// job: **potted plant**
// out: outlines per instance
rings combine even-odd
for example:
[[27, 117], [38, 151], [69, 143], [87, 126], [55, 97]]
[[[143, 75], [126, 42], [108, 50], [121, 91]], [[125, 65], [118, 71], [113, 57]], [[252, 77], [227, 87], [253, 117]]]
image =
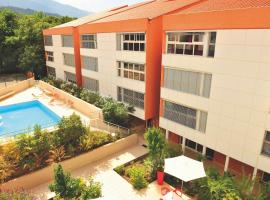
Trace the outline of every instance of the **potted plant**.
[[165, 176], [164, 171], [164, 156], [161, 155], [161, 156], [157, 164], [157, 182], [159, 185], [163, 185], [164, 179], [164, 174]]
[[165, 137], [161, 130], [159, 128], [153, 127], [147, 130], [145, 134], [145, 138], [147, 142], [148, 146], [149, 154], [151, 161], [152, 159], [153, 172], [157, 177], [157, 181], [159, 185], [162, 185], [163, 184], [164, 176], [164, 161], [165, 155], [164, 150], [165, 152], [166, 142]]

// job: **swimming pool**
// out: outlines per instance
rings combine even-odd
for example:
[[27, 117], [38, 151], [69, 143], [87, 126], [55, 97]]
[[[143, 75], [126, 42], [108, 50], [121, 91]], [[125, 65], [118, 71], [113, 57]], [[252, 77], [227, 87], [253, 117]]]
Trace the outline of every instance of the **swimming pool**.
[[23, 132], [32, 131], [34, 126], [38, 124], [43, 128], [51, 127], [55, 125], [59, 122], [61, 118], [38, 100], [26, 102], [21, 103], [4, 106], [0, 106], [0, 138], [13, 136], [19, 134]]

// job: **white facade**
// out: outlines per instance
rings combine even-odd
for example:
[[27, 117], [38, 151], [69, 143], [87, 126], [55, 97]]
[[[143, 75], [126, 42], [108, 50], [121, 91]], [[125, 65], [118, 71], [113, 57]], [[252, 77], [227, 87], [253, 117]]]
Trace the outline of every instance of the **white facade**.
[[55, 68], [56, 73], [56, 77], [60, 79], [65, 80], [65, 76], [64, 73], [65, 71], [68, 72], [75, 74], [75, 67], [64, 65], [63, 53], [73, 54], [74, 56], [74, 48], [72, 47], [62, 47], [62, 42], [61, 35], [52, 35], [53, 45], [54, 46], [45, 46], [45, 51], [49, 51], [53, 52], [54, 57], [54, 61], [53, 62], [49, 61], [45, 61], [47, 66]]
[[270, 173], [270, 158], [261, 154], [263, 142], [266, 130], [270, 130], [270, 30], [217, 30], [215, 57], [211, 58], [200, 56], [194, 56], [170, 54], [163, 54], [163, 66], [185, 69], [191, 71], [204, 72], [212, 74], [212, 81], [211, 85], [210, 98], [206, 98], [169, 89], [161, 88], [161, 99], [169, 100], [178, 104], [208, 112], [206, 132], [202, 133], [161, 117], [160, 118], [160, 126], [165, 129], [180, 135], [186, 138], [222, 153], [230, 157], [264, 171]]

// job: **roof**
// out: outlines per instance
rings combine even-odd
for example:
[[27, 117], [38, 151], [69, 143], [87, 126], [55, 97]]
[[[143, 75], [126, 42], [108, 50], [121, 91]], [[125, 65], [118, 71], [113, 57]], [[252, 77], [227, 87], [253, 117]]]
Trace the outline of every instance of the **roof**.
[[103, 23], [110, 22], [115, 22], [127, 20], [146, 19], [152, 19], [164, 15], [172, 15], [187, 14], [205, 12], [223, 11], [228, 10], [233, 10], [253, 8], [260, 8], [265, 7], [270, 8], [270, 0], [152, 0], [148, 1], [139, 3], [129, 6], [126, 5], [119, 7], [106, 11], [83, 17], [61, 25], [52, 28], [50, 29], [59, 28], [76, 27], [85, 24]]
[[111, 16], [118, 13], [123, 12], [130, 9], [140, 6], [149, 2], [141, 2], [143, 3], [138, 3], [131, 6], [126, 5], [109, 10], [97, 13], [88, 16], [82, 17], [77, 19], [60, 25], [53, 27], [54, 28], [74, 27], [75, 27], [88, 23]]
[[96, 20], [95, 23], [118, 21], [136, 19], [152, 19], [177, 10], [185, 8], [186, 6], [190, 6], [192, 4], [200, 2], [202, 0], [154, 0], [156, 1], [151, 1], [135, 7], [128, 7], [131, 8], [123, 12], [120, 12], [109, 17], [104, 18], [99, 20]]
[[206, 0], [198, 4], [193, 6], [174, 14], [181, 14], [198, 13], [201, 12], [209, 12], [220, 11], [233, 10], [244, 9], [253, 8], [257, 8], [270, 7], [270, 0]]
[[152, 19], [185, 7], [191, 4], [196, 3], [203, 0], [153, 0], [151, 1], [147, 1], [139, 3], [129, 6], [126, 5], [106, 11], [91, 15], [80, 18], [67, 23], [63, 24], [53, 27], [53, 28], [76, 27], [84, 24], [91, 23], [97, 23], [117, 21], [127, 20], [134, 19]]

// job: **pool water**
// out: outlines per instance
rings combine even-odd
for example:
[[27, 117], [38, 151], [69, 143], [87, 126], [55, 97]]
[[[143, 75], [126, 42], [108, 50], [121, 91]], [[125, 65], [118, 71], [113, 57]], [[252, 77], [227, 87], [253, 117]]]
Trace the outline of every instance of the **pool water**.
[[4, 106], [0, 106], [0, 138], [13, 136], [30, 131], [32, 131], [34, 126], [38, 124], [43, 128], [46, 128], [54, 126], [59, 122], [61, 118], [48, 108], [39, 101], [35, 100], [36, 101], [32, 101], [15, 104]]

